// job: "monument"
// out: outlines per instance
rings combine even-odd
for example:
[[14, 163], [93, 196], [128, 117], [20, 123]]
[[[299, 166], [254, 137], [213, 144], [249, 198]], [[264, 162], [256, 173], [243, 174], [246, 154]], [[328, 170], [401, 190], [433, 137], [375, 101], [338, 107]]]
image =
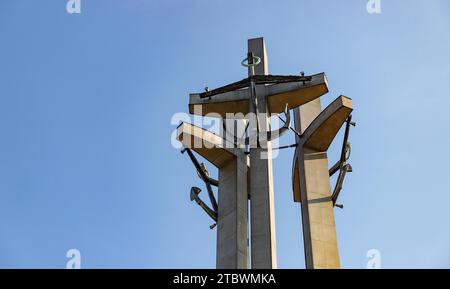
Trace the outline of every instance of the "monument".
[[[200, 178], [205, 184], [211, 206], [207, 205], [200, 197], [201, 189], [197, 187], [190, 188], [191, 201], [195, 201], [215, 223], [210, 228], [217, 227], [217, 237], [216, 268], [221, 269], [268, 269], [277, 268], [274, 198], [274, 185], [272, 167], [272, 141], [291, 130], [295, 133], [296, 144], [276, 149], [291, 147], [295, 148], [292, 177], [294, 202], [300, 202], [306, 263], [306, 268], [340, 268], [333, 207], [343, 207], [336, 204], [346, 173], [352, 170], [348, 162], [350, 147], [347, 141], [351, 121], [352, 103], [350, 98], [340, 96], [322, 111], [320, 97], [328, 92], [328, 84], [324, 73], [309, 76], [301, 75], [269, 75], [267, 54], [263, 38], [249, 39], [247, 58], [242, 61], [242, 65], [248, 68], [248, 78], [213, 90], [190, 94], [189, 112], [194, 115], [215, 117], [223, 122], [220, 133], [214, 133], [188, 123], [181, 123], [177, 129], [177, 138], [184, 146], [182, 152], [187, 154], [193, 163]], [[344, 123], [347, 122], [341, 158], [332, 168], [328, 169], [327, 149]], [[199, 155], [218, 169], [218, 180], [211, 178], [206, 165], [198, 161], [195, 154]], [[271, 131], [270, 116], [284, 113], [283, 126]], [[330, 176], [339, 171], [336, 187], [331, 193]], [[290, 126], [290, 110], [294, 110], [295, 129]], [[213, 187], [219, 188], [216, 199]], [[251, 232], [249, 237], [249, 215]], [[249, 263], [249, 246], [251, 254]]]

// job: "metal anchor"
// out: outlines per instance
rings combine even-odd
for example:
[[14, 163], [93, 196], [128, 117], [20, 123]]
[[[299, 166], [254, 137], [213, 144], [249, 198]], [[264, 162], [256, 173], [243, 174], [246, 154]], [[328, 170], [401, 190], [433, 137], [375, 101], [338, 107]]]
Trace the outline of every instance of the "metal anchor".
[[[212, 186], [218, 186], [218, 181], [214, 179], [209, 176], [209, 172], [205, 164], [203, 163], [200, 164], [190, 149], [187, 148], [181, 151], [181, 153], [187, 152], [197, 171], [199, 178], [205, 183], [210, 201], [213, 208], [210, 208], [206, 203], [201, 200], [199, 196], [201, 189], [197, 187], [192, 187], [190, 193], [190, 200], [193, 201], [195, 200], [198, 205], [216, 222], [217, 222], [218, 209], [218, 205], [213, 191]], [[216, 223], [212, 225], [211, 224], [210, 229], [213, 229], [216, 225]]]
[[344, 206], [341, 204], [336, 204], [336, 202], [342, 189], [346, 174], [353, 171], [352, 167], [347, 161], [349, 160], [351, 153], [351, 146], [349, 141], [348, 143], [349, 132], [351, 126], [356, 126], [356, 123], [351, 121], [352, 117], [351, 115], [347, 118], [345, 131], [344, 136], [343, 145], [340, 158], [338, 162], [329, 170], [330, 177], [339, 171], [339, 174], [336, 183], [335, 187], [332, 194], [332, 198], [334, 206], [339, 207], [337, 208], [343, 209]]

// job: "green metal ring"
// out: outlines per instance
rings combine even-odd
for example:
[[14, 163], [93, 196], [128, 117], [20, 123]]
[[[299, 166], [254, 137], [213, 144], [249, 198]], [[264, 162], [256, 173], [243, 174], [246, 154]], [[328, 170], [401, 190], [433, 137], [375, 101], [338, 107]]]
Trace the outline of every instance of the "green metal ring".
[[243, 60], [242, 59], [241, 65], [245, 67], [252, 67], [256, 66], [261, 63], [261, 58], [257, 56], [253, 56], [253, 62], [255, 63], [251, 64], [248, 64], [248, 57]]

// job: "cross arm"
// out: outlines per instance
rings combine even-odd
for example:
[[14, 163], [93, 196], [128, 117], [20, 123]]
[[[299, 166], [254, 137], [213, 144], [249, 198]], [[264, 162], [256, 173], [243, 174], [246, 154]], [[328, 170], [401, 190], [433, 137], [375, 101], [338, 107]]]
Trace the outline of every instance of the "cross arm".
[[347, 119], [352, 111], [352, 103], [351, 99], [345, 96], [340, 96], [335, 100], [318, 115], [308, 127], [302, 135], [302, 140], [303, 146], [319, 152], [326, 151], [335, 137], [339, 130]]
[[[352, 111], [352, 103], [351, 99], [344, 96], [340, 96], [335, 100], [319, 114], [307, 128], [300, 138], [300, 142], [295, 151], [292, 168], [294, 201], [299, 203], [301, 199], [300, 195], [299, 174], [299, 169], [298, 160], [308, 158], [323, 158], [323, 154], [325, 154], [339, 130]], [[307, 157], [305, 154], [305, 148], [310, 152]]]
[[[317, 98], [328, 92], [328, 85], [325, 73], [321, 73], [311, 76], [289, 76], [267, 75], [257, 75], [252, 77], [256, 84], [265, 86], [265, 93], [267, 96], [268, 107], [270, 113], [283, 113], [287, 102], [289, 110], [290, 109], [300, 106]], [[251, 92], [248, 86], [251, 78], [247, 78], [238, 82], [207, 92], [190, 94], [189, 107], [189, 112], [192, 114], [205, 116], [206, 114], [215, 113], [224, 118], [228, 112], [235, 114], [241, 113], [245, 116], [249, 111], [249, 101]], [[195, 106], [202, 107], [196, 111]]]
[[266, 90], [268, 106], [271, 113], [279, 113], [283, 112], [287, 102], [289, 109], [293, 109], [311, 101], [329, 92], [328, 85], [325, 73], [320, 73], [315, 75], [310, 76], [311, 80], [309, 81], [301, 81], [281, 83], [266, 86]]
[[[241, 113], [245, 116], [249, 110], [248, 101], [250, 97], [250, 92], [249, 88], [244, 88], [215, 95], [214, 97], [208, 98], [202, 98], [200, 93], [196, 93], [190, 94], [189, 107], [189, 111], [191, 114], [200, 115], [204, 116], [211, 113], [217, 113], [225, 119], [226, 113]], [[201, 111], [195, 109], [195, 106], [201, 106]]]
[[219, 136], [211, 132], [188, 123], [182, 122], [177, 129], [177, 140], [181, 142], [185, 148], [191, 149], [197, 153], [217, 167], [221, 167], [229, 161], [233, 159], [236, 155], [232, 148], [234, 144], [231, 144]]

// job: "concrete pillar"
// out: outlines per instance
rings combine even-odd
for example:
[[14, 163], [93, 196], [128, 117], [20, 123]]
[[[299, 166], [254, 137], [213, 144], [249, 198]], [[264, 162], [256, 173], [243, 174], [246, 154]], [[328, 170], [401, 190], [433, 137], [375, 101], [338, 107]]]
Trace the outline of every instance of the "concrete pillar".
[[[228, 148], [226, 142], [223, 138], [203, 129], [187, 123], [182, 123], [177, 130], [177, 139], [182, 143], [185, 148], [190, 148], [217, 167], [219, 171], [218, 188], [218, 209], [217, 232], [217, 241], [216, 264], [217, 269], [248, 269], [248, 263], [248, 157], [242, 150], [234, 148]], [[197, 143], [204, 144], [201, 146], [193, 146]]]
[[243, 155], [235, 158], [219, 168], [218, 212], [217, 233], [217, 252], [216, 265], [217, 269], [248, 269], [248, 203], [247, 180], [247, 164], [243, 161], [246, 157], [240, 152], [235, 153]]
[[[269, 269], [277, 267], [274, 204], [273, 175], [272, 170], [272, 151], [271, 142], [261, 144], [263, 146], [256, 148], [251, 148], [250, 153], [250, 180], [251, 234], [251, 259], [252, 269]], [[255, 67], [255, 75], [268, 75], [268, 64], [265, 46], [263, 38], [257, 38], [248, 40], [248, 51], [261, 58], [261, 63]], [[256, 85], [256, 92], [259, 114], [267, 114], [262, 118], [260, 118], [260, 127], [262, 133], [270, 130], [269, 123], [267, 101], [264, 85]], [[250, 103], [249, 108], [249, 113], [256, 113], [254, 108]]]
[[[300, 195], [304, 245], [306, 268], [311, 269], [340, 268], [334, 213], [334, 207], [331, 198], [331, 188], [330, 184], [328, 160], [326, 151], [318, 151], [301, 147], [297, 159], [299, 171]], [[294, 110], [295, 129], [303, 134], [307, 128], [311, 123], [321, 112], [321, 106], [320, 99], [318, 98]]]

